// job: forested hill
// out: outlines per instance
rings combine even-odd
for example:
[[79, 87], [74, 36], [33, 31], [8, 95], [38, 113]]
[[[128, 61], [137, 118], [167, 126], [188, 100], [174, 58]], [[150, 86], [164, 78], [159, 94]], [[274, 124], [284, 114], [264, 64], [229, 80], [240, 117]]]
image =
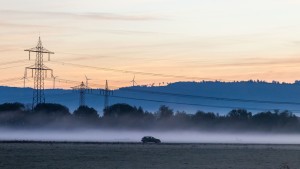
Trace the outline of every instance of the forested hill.
[[[277, 109], [284, 110], [290, 110], [296, 114], [300, 112], [300, 83], [295, 83], [291, 84], [274, 82], [274, 83], [248, 81], [246, 82], [180, 82], [169, 84], [166, 86], [156, 86], [150, 87], [144, 86], [126, 87], [114, 91], [113, 94], [109, 99], [109, 104], [120, 103], [127, 103], [131, 105], [143, 107], [146, 110], [153, 112], [157, 110], [160, 105], [167, 105], [175, 110], [184, 111], [188, 113], [194, 113], [198, 110], [206, 111], [211, 111], [222, 114], [227, 113], [234, 108], [244, 108], [255, 113], [260, 111]], [[67, 106], [72, 110], [76, 109], [79, 104], [79, 93], [71, 90], [56, 89], [54, 90], [50, 89], [45, 91], [46, 97], [46, 102], [63, 104]], [[30, 105], [32, 101], [32, 89], [26, 88], [0, 87], [0, 103], [11, 102], [19, 102]], [[86, 104], [91, 107], [94, 107], [98, 112], [102, 112], [104, 100], [103, 96], [99, 94], [99, 91], [93, 91], [92, 93], [86, 95]]]

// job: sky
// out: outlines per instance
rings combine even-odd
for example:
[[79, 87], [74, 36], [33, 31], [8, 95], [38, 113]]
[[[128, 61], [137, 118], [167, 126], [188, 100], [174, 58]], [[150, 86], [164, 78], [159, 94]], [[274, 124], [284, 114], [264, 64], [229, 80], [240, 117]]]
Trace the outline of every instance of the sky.
[[[38, 36], [41, 36], [44, 47], [55, 53], [48, 62], [45, 56], [45, 64], [54, 70], [54, 76], [58, 76], [57, 87], [67, 88], [78, 85], [80, 81], [85, 81], [85, 75], [90, 79], [89, 83], [91, 87], [103, 87], [107, 79], [112, 89], [131, 85], [133, 77], [138, 85], [160, 84], [181, 81], [219, 80], [226, 81], [257, 79], [269, 81], [293, 82], [300, 79], [300, 0], [194, 0], [53, 0], [0, 0], [0, 68], [1, 74], [0, 85], [23, 86], [24, 67], [34, 64], [34, 56], [28, 61], [28, 54], [23, 50], [37, 46]], [[32, 87], [33, 81], [28, 71], [27, 87]], [[52, 87], [52, 80], [48, 77], [46, 81], [46, 87]]]

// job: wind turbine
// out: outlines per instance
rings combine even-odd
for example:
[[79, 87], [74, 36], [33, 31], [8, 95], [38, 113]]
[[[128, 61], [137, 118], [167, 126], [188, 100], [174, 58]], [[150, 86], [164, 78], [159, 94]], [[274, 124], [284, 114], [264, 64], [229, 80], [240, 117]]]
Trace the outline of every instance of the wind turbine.
[[56, 79], [58, 76], [52, 76], [53, 80], [53, 89], [55, 89], [55, 85]]
[[129, 82], [132, 82], [132, 85], [134, 88], [135, 84], [137, 84], [135, 80], [135, 74], [132, 81]]
[[28, 78], [25, 76], [23, 77], [19, 80], [23, 80], [23, 88], [27, 87], [26, 86], [26, 79], [28, 82]]
[[86, 82], [86, 86], [88, 89], [88, 81], [93, 79], [89, 79], [85, 74]]

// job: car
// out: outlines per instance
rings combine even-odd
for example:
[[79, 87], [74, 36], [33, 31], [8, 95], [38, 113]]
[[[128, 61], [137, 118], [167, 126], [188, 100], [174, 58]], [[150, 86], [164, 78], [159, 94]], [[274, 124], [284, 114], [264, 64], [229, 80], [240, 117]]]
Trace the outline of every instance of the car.
[[145, 136], [141, 139], [142, 143], [157, 143], [155, 144], [161, 143], [161, 140], [153, 137], [151, 136]]

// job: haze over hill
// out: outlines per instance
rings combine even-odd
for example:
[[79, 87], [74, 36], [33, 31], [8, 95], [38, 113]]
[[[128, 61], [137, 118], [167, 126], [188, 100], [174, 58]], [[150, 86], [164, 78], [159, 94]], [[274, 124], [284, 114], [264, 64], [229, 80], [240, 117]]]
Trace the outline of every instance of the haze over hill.
[[[296, 114], [300, 112], [300, 105], [296, 105], [300, 100], [300, 84], [296, 83], [291, 84], [283, 83], [272, 83], [248, 81], [246, 82], [179, 82], [170, 84], [166, 86], [154, 87], [138, 86], [121, 88], [114, 91], [112, 96], [109, 97], [109, 104], [120, 103], [127, 103], [131, 105], [143, 107], [145, 110], [153, 112], [157, 111], [160, 105], [168, 105], [176, 111], [184, 111], [188, 113], [194, 113], [198, 110], [207, 111], [211, 111], [222, 114], [227, 113], [232, 109], [237, 108], [244, 108], [255, 113], [260, 111], [280, 109], [281, 110], [289, 110]], [[75, 91], [63, 89], [45, 89], [46, 102], [53, 103], [57, 103], [65, 105], [72, 111], [79, 106], [79, 93]], [[0, 91], [1, 95], [0, 100], [1, 103], [8, 102], [19, 102], [30, 105], [32, 101], [32, 88], [0, 87]], [[86, 104], [97, 109], [102, 114], [104, 99], [99, 90], [95, 90], [92, 92], [86, 94]]]

